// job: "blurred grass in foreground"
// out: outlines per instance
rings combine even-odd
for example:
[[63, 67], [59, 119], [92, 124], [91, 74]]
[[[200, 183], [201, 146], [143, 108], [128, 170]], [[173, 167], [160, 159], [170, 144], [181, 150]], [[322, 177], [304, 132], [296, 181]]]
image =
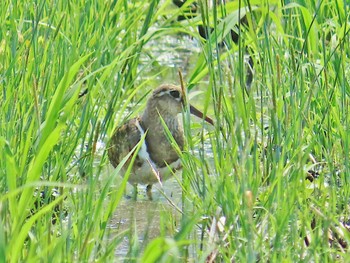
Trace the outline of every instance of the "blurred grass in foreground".
[[[181, 156], [183, 163], [183, 178], [179, 182], [183, 190], [182, 218], [173, 232], [162, 231], [159, 237], [143, 245], [145, 249], [141, 250], [136, 237], [131, 241], [128, 256], [147, 262], [188, 260], [203, 261], [211, 259], [225, 261], [320, 261], [349, 260], [349, 255], [342, 243], [350, 244], [349, 222], [350, 218], [349, 167], [349, 8], [344, 1], [322, 1], [316, 4], [301, 0], [293, 3], [250, 1], [237, 1], [213, 7], [204, 2], [197, 2], [198, 10], [194, 18], [177, 21], [177, 17], [194, 1], [189, 1], [178, 10], [170, 1], [97, 1], [84, 2], [2, 1], [0, 5], [0, 81], [1, 89], [0, 142], [1, 148], [0, 165], [0, 258], [2, 262], [34, 261], [65, 262], [111, 261], [123, 238], [138, 233], [113, 231], [107, 226], [124, 193], [125, 183], [116, 189], [113, 182], [122, 180], [116, 172], [106, 174], [105, 169], [108, 164], [105, 152], [98, 152], [98, 143], [107, 141], [114, 127], [131, 115], [136, 115], [145, 101], [138, 105], [147, 92], [161, 82], [158, 78], [165, 68], [157, 62], [157, 57], [150, 57], [150, 64], [139, 64], [146, 44], [171, 34], [198, 39], [202, 51], [186, 77], [189, 89], [201, 87], [201, 107], [217, 118], [216, 130], [189, 123], [188, 115], [184, 117], [188, 148]], [[245, 79], [247, 51], [254, 62], [254, 82], [248, 90]], [[198, 34], [197, 25], [208, 27], [208, 38], [205, 42]], [[234, 28], [241, 36], [237, 44], [232, 42], [229, 31]], [[233, 27], [243, 15], [247, 17], [248, 26]], [[312, 183], [304, 179], [310, 174], [319, 175]], [[155, 66], [153, 75], [146, 77], [142, 74]]]

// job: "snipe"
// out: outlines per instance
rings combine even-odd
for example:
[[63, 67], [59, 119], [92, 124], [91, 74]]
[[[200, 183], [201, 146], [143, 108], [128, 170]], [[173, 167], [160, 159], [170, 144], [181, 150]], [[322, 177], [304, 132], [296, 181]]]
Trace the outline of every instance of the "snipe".
[[[132, 150], [146, 133], [145, 140], [139, 151], [132, 168], [131, 173], [127, 181], [135, 187], [135, 195], [137, 192], [137, 184], [147, 184], [147, 196], [152, 199], [151, 189], [153, 184], [168, 179], [172, 174], [171, 168], [174, 172], [181, 168], [181, 162], [177, 153], [167, 137], [161, 119], [163, 119], [171, 134], [182, 151], [184, 144], [184, 133], [182, 123], [178, 117], [184, 107], [184, 95], [181, 88], [170, 84], [165, 84], [154, 90], [147, 103], [145, 110], [141, 116], [130, 120], [120, 127], [116, 128], [109, 143], [108, 156], [111, 163], [115, 168], [128, 153]], [[203, 113], [190, 105], [190, 113], [200, 118], [203, 118]], [[123, 176], [132, 158], [129, 158], [121, 171]], [[212, 119], [208, 117], [204, 117], [205, 121], [213, 125]]]

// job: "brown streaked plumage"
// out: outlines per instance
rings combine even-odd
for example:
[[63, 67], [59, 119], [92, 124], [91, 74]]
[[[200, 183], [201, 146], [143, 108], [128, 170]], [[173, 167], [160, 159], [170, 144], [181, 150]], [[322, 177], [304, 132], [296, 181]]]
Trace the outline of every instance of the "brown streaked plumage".
[[[182, 124], [177, 115], [181, 112], [184, 105], [184, 96], [181, 88], [169, 84], [165, 84], [154, 90], [142, 115], [128, 121], [123, 125], [115, 130], [109, 143], [108, 156], [111, 163], [115, 168], [121, 161], [136, 145], [147, 131], [145, 140], [139, 151], [128, 179], [128, 182], [136, 188], [137, 184], [146, 184], [148, 197], [152, 200], [151, 191], [152, 185], [160, 181], [168, 179], [172, 173], [171, 168], [175, 171], [181, 168], [181, 163], [178, 154], [167, 138], [160, 116], [161, 116], [179, 147], [182, 151], [184, 144], [184, 134]], [[192, 106], [190, 106], [191, 113], [203, 119], [203, 114], [198, 110]], [[125, 164], [122, 170], [123, 175], [131, 161], [129, 159]], [[212, 118], [204, 117], [207, 122], [213, 124]]]

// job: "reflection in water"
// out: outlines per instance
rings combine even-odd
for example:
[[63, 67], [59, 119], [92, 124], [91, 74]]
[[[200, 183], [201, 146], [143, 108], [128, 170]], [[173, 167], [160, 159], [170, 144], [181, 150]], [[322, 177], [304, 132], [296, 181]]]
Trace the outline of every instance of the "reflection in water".
[[[117, 233], [126, 232], [126, 236], [123, 241], [118, 247], [115, 253], [117, 258], [121, 259], [126, 257], [131, 247], [136, 245], [142, 250], [147, 244], [151, 240], [162, 235], [168, 236], [174, 233], [180, 219], [181, 215], [175, 206], [181, 207], [181, 189], [176, 179], [172, 178], [163, 183], [163, 187], [155, 184], [152, 192], [153, 196], [153, 201], [148, 201], [146, 193], [145, 186], [139, 186], [138, 200], [127, 199], [125, 196], [120, 204], [119, 204], [109, 225], [110, 229], [117, 229]], [[127, 189], [130, 192], [134, 189], [129, 185]], [[131, 239], [134, 239], [137, 238], [136, 243]]]

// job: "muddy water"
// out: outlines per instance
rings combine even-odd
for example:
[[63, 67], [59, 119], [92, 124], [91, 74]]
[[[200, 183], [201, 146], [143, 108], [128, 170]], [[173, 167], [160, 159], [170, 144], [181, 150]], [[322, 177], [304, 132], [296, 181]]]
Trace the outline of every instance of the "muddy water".
[[137, 200], [126, 197], [132, 194], [133, 190], [131, 186], [127, 186], [127, 195], [123, 199], [117, 208], [109, 225], [111, 229], [117, 229], [119, 233], [125, 232], [126, 234], [122, 242], [118, 247], [115, 254], [118, 259], [130, 259], [127, 254], [132, 243], [130, 239], [137, 238], [136, 244], [143, 250], [146, 245], [153, 239], [161, 235], [161, 234], [170, 235], [175, 229], [181, 217], [181, 213], [177, 210], [181, 207], [181, 189], [178, 182], [174, 177], [163, 183], [163, 187], [158, 184], [153, 186], [152, 195], [154, 196], [152, 201], [148, 200], [146, 193], [145, 186], [139, 186]]

